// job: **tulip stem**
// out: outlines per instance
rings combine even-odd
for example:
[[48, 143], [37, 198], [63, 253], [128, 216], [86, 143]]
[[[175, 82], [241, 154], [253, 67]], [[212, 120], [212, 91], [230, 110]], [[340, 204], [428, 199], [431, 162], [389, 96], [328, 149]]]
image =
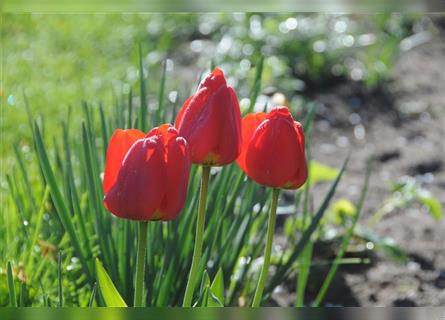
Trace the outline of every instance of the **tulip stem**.
[[135, 287], [134, 298], [134, 307], [143, 307], [143, 293], [144, 289], [145, 267], [145, 259], [147, 244], [147, 233], [148, 221], [139, 221], [139, 230], [138, 247], [136, 263]]
[[269, 214], [266, 245], [264, 255], [264, 260], [260, 275], [254, 297], [252, 307], [259, 307], [261, 302], [263, 291], [264, 291], [265, 283], [268, 273], [269, 268], [272, 249], [273, 239], [275, 227], [276, 219], [276, 214], [280, 189], [275, 188], [273, 189], [271, 209]]
[[210, 172], [211, 167], [204, 165], [202, 168], [202, 175], [200, 191], [200, 195], [198, 209], [198, 215], [197, 219], [195, 240], [194, 249], [191, 267], [187, 284], [183, 302], [183, 307], [191, 307], [192, 300], [195, 287], [197, 280], [199, 264], [200, 262], [202, 251], [203, 238], [205, 222], [205, 213], [207, 194]]

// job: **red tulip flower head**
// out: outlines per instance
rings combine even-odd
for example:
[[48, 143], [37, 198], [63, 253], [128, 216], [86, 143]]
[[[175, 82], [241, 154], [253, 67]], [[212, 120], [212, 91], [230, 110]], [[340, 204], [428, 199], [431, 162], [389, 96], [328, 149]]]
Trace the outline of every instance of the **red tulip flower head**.
[[165, 124], [153, 129], [147, 134], [135, 129], [123, 130], [119, 129], [115, 131], [109, 142], [104, 177], [104, 205], [110, 212], [119, 217], [134, 220], [171, 220], [177, 217], [185, 202], [190, 170], [190, 157], [187, 143], [185, 139], [179, 136], [177, 130], [171, 125]]
[[223, 73], [220, 69], [216, 68], [200, 83], [196, 93], [187, 99], [179, 113], [176, 120], [176, 127], [178, 128], [179, 134], [185, 138], [189, 144], [192, 162], [198, 164], [219, 166], [227, 164], [235, 160], [239, 156], [241, 145], [241, 119], [239, 106], [237, 97], [232, 87], [227, 86]]
[[275, 188], [296, 189], [303, 185], [307, 178], [307, 168], [305, 154], [305, 146], [303, 129], [300, 123], [294, 120], [289, 110], [285, 107], [277, 107], [267, 114], [263, 112], [254, 113], [246, 115], [242, 120], [242, 150], [240, 155], [237, 160], [238, 164], [248, 177], [260, 184]]

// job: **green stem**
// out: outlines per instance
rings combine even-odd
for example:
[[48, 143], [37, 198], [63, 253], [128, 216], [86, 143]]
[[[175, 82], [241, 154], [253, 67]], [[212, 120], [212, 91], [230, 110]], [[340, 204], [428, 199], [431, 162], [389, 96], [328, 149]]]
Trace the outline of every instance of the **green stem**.
[[134, 307], [142, 307], [143, 305], [144, 276], [145, 274], [145, 258], [147, 243], [147, 233], [148, 221], [139, 221], [139, 232], [138, 247], [136, 265], [135, 289], [134, 298]]
[[261, 302], [263, 291], [264, 291], [265, 283], [268, 273], [269, 268], [272, 249], [273, 239], [275, 227], [277, 206], [280, 189], [273, 189], [271, 209], [269, 215], [267, 234], [267, 239], [264, 256], [264, 260], [262, 268], [253, 300], [252, 307], [259, 307]]
[[183, 302], [183, 307], [190, 307], [192, 302], [193, 296], [194, 291], [196, 283], [198, 270], [202, 252], [203, 237], [205, 222], [205, 211], [206, 203], [210, 172], [211, 167], [203, 165], [202, 170], [202, 176], [199, 201], [197, 222], [195, 239], [194, 250], [191, 267], [187, 284]]

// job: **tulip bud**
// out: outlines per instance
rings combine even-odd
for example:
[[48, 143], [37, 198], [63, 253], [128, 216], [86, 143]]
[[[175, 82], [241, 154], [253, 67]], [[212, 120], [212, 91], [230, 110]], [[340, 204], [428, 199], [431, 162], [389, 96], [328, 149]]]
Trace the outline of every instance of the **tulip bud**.
[[260, 184], [275, 188], [296, 189], [303, 185], [307, 178], [307, 172], [304, 137], [303, 129], [300, 123], [294, 120], [289, 110], [285, 107], [276, 107], [269, 113], [260, 112], [246, 115], [242, 120], [242, 148], [241, 153], [237, 160], [238, 164], [248, 177]]
[[216, 166], [221, 166], [229, 163], [235, 160], [240, 153], [241, 141], [241, 119], [239, 106], [237, 97], [232, 87], [227, 86], [223, 72], [217, 68], [200, 83], [200, 84], [195, 94], [187, 99], [179, 113], [176, 120], [176, 125], [180, 135], [186, 139], [190, 147], [192, 163]]
[[190, 168], [190, 157], [187, 143], [184, 138], [179, 136], [176, 129], [170, 125], [165, 124], [153, 129], [146, 135], [137, 130], [116, 130], [111, 139], [108, 147], [106, 165], [104, 176], [104, 205], [110, 212], [119, 217], [134, 220], [171, 220], [177, 217], [185, 202]]

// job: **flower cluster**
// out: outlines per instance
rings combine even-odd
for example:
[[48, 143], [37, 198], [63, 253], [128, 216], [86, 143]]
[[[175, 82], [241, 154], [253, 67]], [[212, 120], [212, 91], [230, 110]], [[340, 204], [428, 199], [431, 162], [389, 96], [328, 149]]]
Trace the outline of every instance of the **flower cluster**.
[[287, 107], [277, 107], [267, 114], [263, 112], [247, 114], [242, 120], [237, 97], [233, 88], [227, 85], [223, 72], [217, 68], [203, 79], [195, 93], [186, 100], [177, 117], [175, 125], [165, 124], [153, 129], [146, 134], [136, 129], [123, 130], [117, 129], [110, 140], [107, 153], [103, 187], [105, 196], [104, 205], [112, 213], [121, 218], [136, 220], [170, 220], [177, 217], [185, 202], [190, 168], [190, 162], [201, 165], [216, 166], [227, 165], [235, 160], [248, 177], [260, 184], [276, 188], [296, 189], [306, 181], [307, 172], [304, 145], [304, 137], [301, 124], [293, 119]]
[[147, 221], [160, 220], [165, 221], [175, 219], [181, 211], [185, 203], [191, 163], [202, 165], [202, 175], [193, 258], [183, 302], [183, 306], [190, 307], [198, 277], [202, 249], [205, 220], [206, 197], [209, 181], [210, 167], [227, 165], [235, 161], [248, 177], [260, 184], [274, 188], [272, 206], [270, 212], [264, 262], [253, 301], [253, 306], [259, 306], [269, 265], [279, 192], [281, 188], [296, 189], [303, 185], [307, 177], [304, 136], [301, 124], [295, 121], [286, 107], [277, 107], [268, 114], [262, 112], [246, 115], [242, 120], [237, 96], [233, 88], [227, 85], [223, 72], [217, 68], [202, 80], [195, 94], [186, 100], [176, 119], [175, 126], [164, 124], [146, 133], [133, 129], [115, 131], [108, 146], [104, 179], [104, 206], [117, 217], [140, 221], [134, 302], [135, 306], [143, 306], [143, 287]]

